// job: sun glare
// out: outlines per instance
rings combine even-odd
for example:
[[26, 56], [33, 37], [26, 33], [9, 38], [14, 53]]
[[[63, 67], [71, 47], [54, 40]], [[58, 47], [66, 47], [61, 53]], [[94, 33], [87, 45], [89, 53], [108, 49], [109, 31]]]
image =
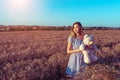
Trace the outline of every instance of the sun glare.
[[12, 22], [13, 19], [13, 23], [12, 24], [19, 22], [17, 23], [21, 24], [27, 22], [31, 23], [30, 22], [30, 21], [38, 19], [38, 17], [44, 14], [46, 9], [45, 6], [46, 4], [44, 0], [4, 0], [4, 6], [3, 4], [4, 8], [4, 11], [6, 16], [5, 17]]
[[6, 0], [6, 6], [9, 11], [15, 11], [19, 12], [26, 11], [30, 8], [32, 1], [33, 0]]

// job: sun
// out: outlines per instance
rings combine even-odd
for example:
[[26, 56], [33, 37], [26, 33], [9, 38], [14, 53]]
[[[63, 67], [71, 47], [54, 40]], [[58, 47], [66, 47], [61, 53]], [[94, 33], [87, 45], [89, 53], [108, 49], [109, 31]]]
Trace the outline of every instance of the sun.
[[6, 7], [11, 11], [15, 11], [19, 12], [26, 11], [30, 8], [32, 2], [31, 1], [33, 0], [6, 0]]

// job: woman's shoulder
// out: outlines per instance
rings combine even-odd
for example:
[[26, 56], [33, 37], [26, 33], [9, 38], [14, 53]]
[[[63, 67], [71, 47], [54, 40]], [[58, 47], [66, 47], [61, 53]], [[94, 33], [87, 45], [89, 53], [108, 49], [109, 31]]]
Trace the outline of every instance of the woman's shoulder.
[[68, 38], [73, 39], [76, 37], [69, 35]]
[[67, 42], [68, 40], [68, 42], [72, 42], [76, 39], [72, 36], [68, 36]]

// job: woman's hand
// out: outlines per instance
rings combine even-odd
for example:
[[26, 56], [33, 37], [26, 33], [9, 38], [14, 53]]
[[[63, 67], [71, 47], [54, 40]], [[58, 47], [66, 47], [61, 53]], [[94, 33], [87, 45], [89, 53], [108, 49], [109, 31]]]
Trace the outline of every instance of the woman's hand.
[[83, 44], [82, 43], [79, 47], [80, 52], [81, 51], [85, 50], [85, 45]]

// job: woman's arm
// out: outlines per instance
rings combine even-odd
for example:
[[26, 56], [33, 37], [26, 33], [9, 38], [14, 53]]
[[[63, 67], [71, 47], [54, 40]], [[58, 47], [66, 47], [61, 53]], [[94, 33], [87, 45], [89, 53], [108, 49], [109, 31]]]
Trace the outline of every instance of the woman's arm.
[[72, 54], [73, 53], [80, 52], [80, 49], [76, 49], [74, 50], [73, 51], [71, 42], [68, 42], [67, 49], [67, 54]]

